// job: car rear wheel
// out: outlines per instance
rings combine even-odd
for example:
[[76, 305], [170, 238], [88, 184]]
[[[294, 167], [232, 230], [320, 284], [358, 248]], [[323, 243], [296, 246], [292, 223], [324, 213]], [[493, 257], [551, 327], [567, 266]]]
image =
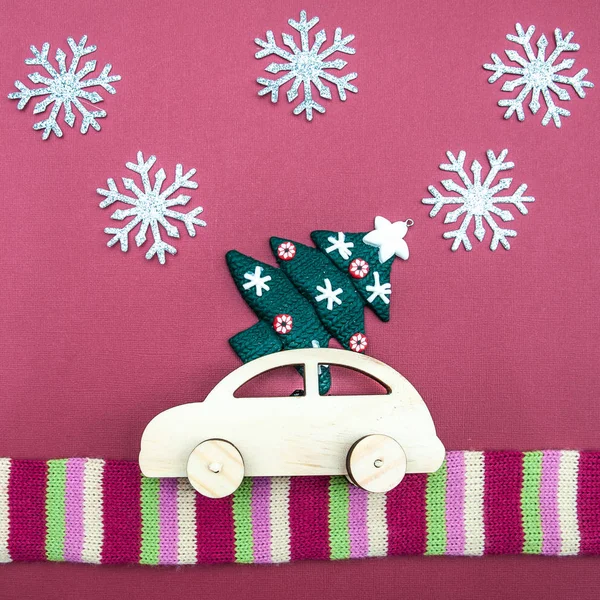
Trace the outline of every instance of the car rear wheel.
[[402, 481], [406, 472], [407, 459], [402, 446], [394, 439], [386, 435], [374, 434], [362, 438], [353, 445], [347, 455], [347, 466], [348, 478], [354, 485], [371, 492], [383, 493], [392, 490]]
[[244, 476], [244, 464], [242, 456], [235, 446], [229, 442], [219, 439], [209, 439], [196, 446], [188, 458], [187, 467], [187, 476], [192, 486], [201, 494], [210, 498], [221, 498], [233, 494], [241, 484]]

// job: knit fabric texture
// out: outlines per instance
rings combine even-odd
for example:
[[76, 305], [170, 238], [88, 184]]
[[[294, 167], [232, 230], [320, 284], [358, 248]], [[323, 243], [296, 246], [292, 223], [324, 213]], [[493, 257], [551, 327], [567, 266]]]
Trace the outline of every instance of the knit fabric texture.
[[214, 501], [197, 494], [185, 479], [151, 479], [143, 477], [136, 462], [80, 458], [40, 461], [0, 459], [0, 562], [23, 561], [67, 561], [103, 564], [130, 563], [171, 565], [205, 563], [277, 563], [305, 559], [329, 560], [396, 555], [446, 555], [535, 554], [560, 556], [600, 555], [600, 452], [550, 451], [504, 452], [453, 451], [435, 474], [409, 474], [397, 488], [386, 494], [370, 494], [348, 483], [344, 477], [300, 477], [246, 478], [233, 496]]

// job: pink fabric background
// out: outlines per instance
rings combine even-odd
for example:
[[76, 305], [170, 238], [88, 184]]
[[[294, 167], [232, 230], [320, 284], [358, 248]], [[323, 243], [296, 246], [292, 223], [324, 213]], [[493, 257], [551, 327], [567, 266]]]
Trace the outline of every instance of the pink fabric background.
[[[572, 113], [559, 131], [528, 112], [524, 123], [502, 120], [500, 83], [490, 86], [481, 64], [510, 46], [505, 37], [518, 21], [550, 36], [554, 28], [573, 29], [581, 46], [574, 72], [587, 66], [591, 82], [600, 83], [597, 6], [595, 0], [408, 2], [250, 2], [75, 1], [40, 3], [0, 0], [0, 40], [0, 309], [0, 455], [44, 458], [81, 455], [136, 459], [142, 428], [153, 415], [170, 406], [203, 398], [220, 378], [240, 364], [226, 340], [256, 320], [237, 293], [225, 267], [224, 253], [233, 247], [269, 262], [268, 235], [284, 235], [306, 243], [312, 229], [368, 231], [376, 214], [417, 222], [407, 235], [411, 260], [394, 266], [391, 322], [384, 325], [367, 311], [370, 353], [399, 369], [423, 393], [448, 449], [599, 448], [598, 251], [598, 88], [567, 104]], [[421, 598], [597, 598], [600, 590], [598, 561], [508, 557], [482, 560], [391, 559], [268, 567], [121, 568], [66, 565], [9, 565], [0, 570], [0, 599], [91, 597], [101, 588], [103, 598], [187, 597], [354, 597], [395, 598], [400, 594]], [[124, 165], [140, 151], [156, 156], [171, 178], [176, 162], [199, 169], [191, 206], [203, 205], [208, 227], [176, 242], [179, 253], [164, 266], [144, 260], [145, 250], [105, 248], [111, 211], [99, 209], [96, 188], [127, 174]], [[452, 254], [441, 217], [432, 221], [420, 199], [446, 175], [438, 169], [448, 149], [485, 161], [485, 150], [507, 147], [515, 185], [525, 182], [536, 199], [528, 216], [517, 216], [512, 250], [491, 252], [486, 243]], [[271, 29], [278, 35], [303, 8], [320, 18], [330, 40], [336, 25], [357, 36], [346, 72], [357, 71], [358, 95], [326, 103], [327, 112], [308, 123], [282, 98], [277, 106], [258, 96], [255, 80], [271, 60], [255, 61], [253, 39]], [[29, 44], [66, 47], [66, 37], [85, 34], [100, 49], [92, 58], [114, 64], [117, 94], [106, 99], [102, 131], [83, 136], [65, 126], [65, 138], [43, 142], [31, 128], [36, 118], [6, 98], [16, 79], [27, 80]]]

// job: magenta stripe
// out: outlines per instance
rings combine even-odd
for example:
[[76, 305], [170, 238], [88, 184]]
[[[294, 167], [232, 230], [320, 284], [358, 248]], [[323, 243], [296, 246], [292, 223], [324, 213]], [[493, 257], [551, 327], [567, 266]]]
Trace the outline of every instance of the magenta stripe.
[[465, 461], [464, 452], [454, 451], [446, 454], [447, 466], [446, 505], [446, 527], [447, 533], [446, 550], [446, 554], [451, 555], [464, 555], [465, 544], [464, 502], [465, 494]]
[[401, 483], [387, 494], [388, 551], [388, 555], [407, 555], [424, 554], [426, 547], [426, 516], [425, 497], [427, 481], [427, 474], [408, 474]]
[[544, 451], [542, 458], [542, 471], [540, 493], [540, 500], [541, 522], [543, 539], [542, 548], [542, 554], [551, 555], [556, 555], [560, 552], [561, 546], [560, 526], [558, 508], [557, 494], [558, 490], [560, 459], [561, 451]]
[[312, 559], [328, 560], [330, 555], [329, 540], [329, 477], [309, 476], [292, 477], [290, 481], [289, 510], [290, 515], [291, 555], [291, 560]]
[[524, 538], [521, 509], [521, 495], [523, 476], [523, 453], [514, 451], [485, 452], [484, 522], [485, 530], [485, 554], [518, 554], [522, 552]]
[[600, 553], [600, 452], [584, 452], [580, 453], [578, 492], [578, 515], [581, 538], [580, 554], [596, 555]]
[[104, 539], [101, 562], [105, 564], [112, 564], [128, 562], [138, 563], [140, 558], [141, 536], [141, 502], [140, 498], [141, 476], [138, 464], [134, 462], [113, 460], [107, 460], [104, 467], [103, 480], [104, 493], [103, 498], [103, 517]]
[[9, 502], [10, 530], [8, 544], [9, 553], [13, 561], [41, 561], [46, 560], [45, 547], [46, 525], [45, 520], [45, 504], [47, 469], [47, 463], [43, 461], [16, 460], [11, 463], [9, 486]]
[[178, 480], [175, 478], [164, 478], [160, 480], [159, 499], [160, 521], [160, 541], [159, 564], [177, 564], [178, 554], [178, 523], [177, 496]]
[[197, 561], [203, 563], [226, 563], [235, 561], [235, 542], [233, 512], [232, 506], [233, 500], [232, 496], [216, 499], [209, 498], [197, 493], [196, 502], [197, 552]]
[[252, 495], [252, 503], [251, 507], [252, 511], [253, 535], [253, 555], [255, 563], [266, 563], [271, 561], [271, 539], [270, 516], [270, 498], [271, 482], [270, 478], [264, 477], [258, 477], [253, 480]]
[[349, 521], [350, 555], [351, 558], [361, 558], [368, 556], [367, 506], [368, 498], [368, 493], [364, 490], [353, 485], [349, 486]]
[[83, 548], [84, 532], [83, 497], [85, 467], [86, 459], [80, 458], [72, 458], [67, 460], [66, 473], [65, 510], [65, 526], [66, 524], [64, 551], [64, 560], [76, 562], [80, 562]]

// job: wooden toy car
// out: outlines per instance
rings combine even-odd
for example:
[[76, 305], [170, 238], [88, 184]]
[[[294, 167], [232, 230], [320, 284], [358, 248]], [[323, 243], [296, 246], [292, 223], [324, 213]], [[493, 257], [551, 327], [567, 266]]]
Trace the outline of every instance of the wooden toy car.
[[[241, 366], [218, 383], [203, 402], [180, 405], [160, 413], [147, 426], [142, 437], [139, 464], [146, 477], [187, 477], [199, 493], [214, 498], [230, 495], [238, 488], [244, 476], [346, 475], [351, 482], [369, 491], [386, 492], [398, 485], [406, 473], [435, 472], [441, 465], [445, 455], [444, 447], [436, 435], [434, 424], [426, 405], [414, 387], [394, 369], [373, 358], [345, 350], [320, 348], [283, 351], [265, 356]], [[305, 385], [305, 396], [253, 398], [237, 398], [233, 395], [244, 383], [264, 372], [288, 365], [303, 366]], [[337, 365], [361, 372], [380, 382], [387, 390], [388, 394], [370, 395], [320, 396], [318, 390], [319, 365]]]

